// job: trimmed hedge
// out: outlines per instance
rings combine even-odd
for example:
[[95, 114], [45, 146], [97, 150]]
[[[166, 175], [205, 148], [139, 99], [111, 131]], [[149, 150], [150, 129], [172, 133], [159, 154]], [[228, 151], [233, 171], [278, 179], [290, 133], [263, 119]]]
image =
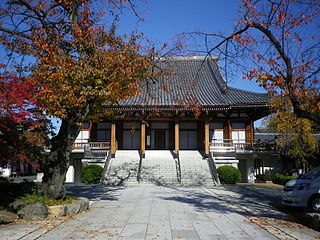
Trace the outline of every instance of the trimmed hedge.
[[220, 181], [223, 184], [234, 184], [240, 181], [241, 179], [241, 175], [240, 171], [236, 168], [232, 166], [222, 166], [217, 169], [217, 170]]
[[292, 180], [296, 178], [293, 176], [286, 176], [281, 174], [277, 174], [272, 176], [272, 181], [274, 184], [285, 185], [287, 181], [288, 182], [290, 180]]
[[268, 174], [257, 174], [256, 176], [256, 180], [267, 181], [272, 181], [273, 176]]
[[99, 183], [102, 176], [103, 170], [103, 169], [101, 166], [97, 165], [88, 165], [82, 169], [81, 176], [81, 180], [83, 183], [90, 184]]

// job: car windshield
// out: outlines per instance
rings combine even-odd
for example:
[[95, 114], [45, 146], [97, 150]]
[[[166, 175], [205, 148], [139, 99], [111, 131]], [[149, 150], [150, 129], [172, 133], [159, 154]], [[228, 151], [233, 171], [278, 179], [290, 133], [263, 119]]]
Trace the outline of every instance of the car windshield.
[[317, 168], [313, 170], [300, 177], [300, 179], [313, 179], [319, 176], [320, 176], [320, 168]]

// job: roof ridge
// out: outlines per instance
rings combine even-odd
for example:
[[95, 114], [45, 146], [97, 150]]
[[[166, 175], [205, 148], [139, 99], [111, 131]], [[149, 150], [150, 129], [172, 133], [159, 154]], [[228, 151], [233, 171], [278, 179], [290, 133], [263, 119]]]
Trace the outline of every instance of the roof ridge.
[[194, 56], [177, 56], [161, 57], [157, 57], [156, 60], [163, 61], [171, 60], [174, 61], [188, 61], [192, 60], [197, 61], [203, 61], [208, 59], [209, 58], [215, 61], [218, 61], [219, 58], [218, 55], [210, 56], [206, 55], [204, 56], [196, 55]]
[[[206, 62], [214, 80], [216, 82], [219, 89], [221, 93], [220, 99], [221, 101], [226, 103], [229, 104], [231, 103], [230, 100], [226, 94], [229, 88], [228, 84], [227, 83], [224, 79], [220, 71], [219, 66], [217, 61], [215, 62], [215, 66], [207, 60]], [[225, 97], [222, 97], [223, 96]]]
[[252, 93], [258, 95], [268, 95], [268, 93], [260, 93], [246, 90], [233, 87], [229, 86], [228, 87], [228, 88], [236, 91], [247, 93], [251, 93], [252, 95]]

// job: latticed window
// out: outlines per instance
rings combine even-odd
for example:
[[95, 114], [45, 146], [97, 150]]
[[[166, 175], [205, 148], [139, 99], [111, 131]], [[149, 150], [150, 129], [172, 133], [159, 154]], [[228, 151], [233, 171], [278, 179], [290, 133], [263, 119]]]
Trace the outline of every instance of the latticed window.
[[209, 125], [210, 131], [210, 137], [209, 141], [212, 143], [223, 143], [224, 139], [224, 130], [223, 123], [210, 123], [210, 127]]
[[246, 123], [233, 123], [231, 124], [232, 128], [232, 142], [235, 143], [245, 143], [246, 141], [245, 124]]
[[95, 139], [99, 142], [109, 142], [111, 138], [111, 123], [104, 122], [100, 122], [98, 123], [97, 124], [97, 139]]

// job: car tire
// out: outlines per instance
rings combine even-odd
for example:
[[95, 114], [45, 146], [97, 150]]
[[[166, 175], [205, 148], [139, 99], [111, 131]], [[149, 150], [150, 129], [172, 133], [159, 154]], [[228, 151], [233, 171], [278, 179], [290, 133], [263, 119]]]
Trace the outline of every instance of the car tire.
[[319, 213], [320, 211], [320, 195], [315, 195], [311, 197], [309, 201], [309, 204], [308, 205], [311, 210]]

